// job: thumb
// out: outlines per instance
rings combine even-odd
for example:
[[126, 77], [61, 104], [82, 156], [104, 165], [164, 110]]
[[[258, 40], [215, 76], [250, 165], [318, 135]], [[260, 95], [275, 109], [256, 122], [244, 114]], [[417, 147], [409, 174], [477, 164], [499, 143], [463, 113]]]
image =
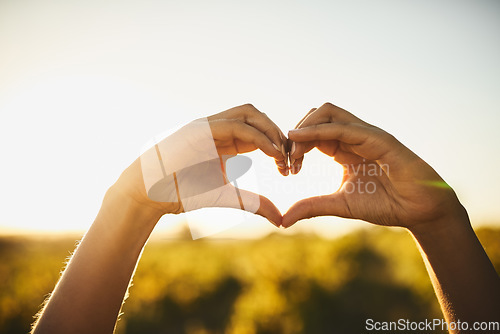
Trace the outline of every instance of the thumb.
[[282, 215], [278, 208], [267, 198], [252, 192], [235, 187], [230, 184], [227, 184], [219, 189], [219, 193], [216, 197], [217, 199], [208, 206], [219, 207], [224, 207], [240, 209], [262, 216], [270, 221], [274, 225], [278, 227], [281, 225]]
[[291, 226], [300, 220], [320, 216], [337, 216], [347, 218], [351, 218], [348, 206], [342, 194], [338, 193], [333, 193], [335, 194], [307, 198], [294, 203], [283, 216], [282, 221], [282, 226], [286, 228]]

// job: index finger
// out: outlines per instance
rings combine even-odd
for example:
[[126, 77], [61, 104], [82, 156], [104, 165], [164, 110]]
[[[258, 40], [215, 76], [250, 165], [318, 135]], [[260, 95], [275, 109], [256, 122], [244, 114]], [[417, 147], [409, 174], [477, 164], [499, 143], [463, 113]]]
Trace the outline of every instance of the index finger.
[[281, 174], [283, 175], [287, 175], [288, 169], [288, 155], [286, 151], [287, 139], [286, 137], [280, 129], [266, 114], [261, 112], [251, 104], [245, 104], [240, 106], [232, 108], [218, 114], [209, 117], [209, 119], [235, 119], [245, 123], [253, 127], [266, 136], [281, 154], [281, 156], [275, 157], [276, 163]]
[[405, 152], [411, 152], [393, 136], [378, 128], [359, 123], [324, 123], [289, 131], [289, 138], [294, 141], [299, 142], [305, 142], [319, 140], [337, 140], [349, 146], [352, 150], [352, 152], [368, 160], [396, 163], [401, 160], [401, 154]]

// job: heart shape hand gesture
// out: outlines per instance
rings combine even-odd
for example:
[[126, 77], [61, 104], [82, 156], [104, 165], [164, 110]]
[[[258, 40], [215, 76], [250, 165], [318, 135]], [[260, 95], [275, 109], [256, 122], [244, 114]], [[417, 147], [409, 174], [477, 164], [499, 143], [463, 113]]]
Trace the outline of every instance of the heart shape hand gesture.
[[[190, 123], [173, 134], [155, 141], [121, 177], [124, 189], [139, 202], [157, 208], [164, 213], [181, 213], [204, 207], [224, 207], [237, 208], [261, 215], [277, 226], [289, 227], [301, 219], [327, 215], [366, 220], [374, 224], [412, 228], [449, 220], [449, 212], [460, 213], [464, 211], [454, 192], [430, 166], [388, 133], [359, 119], [350, 113], [330, 103], [326, 103], [319, 108], [311, 110], [286, 137], [275, 123], [251, 105], [242, 105]], [[258, 149], [274, 159], [280, 173], [285, 176], [299, 172], [303, 162], [304, 155], [315, 147], [343, 166], [343, 177], [341, 187], [333, 194], [307, 198], [296, 202], [283, 216], [272, 202], [263, 196], [232, 186], [225, 169], [228, 158]], [[142, 180], [136, 176], [139, 169], [142, 173]]]
[[[129, 166], [106, 194], [99, 214], [75, 252], [34, 327], [34, 333], [65, 333], [69, 331], [113, 333], [123, 299], [143, 248], [160, 217], [166, 213], [179, 213], [206, 207], [225, 207], [238, 208], [264, 216], [277, 226], [289, 227], [301, 219], [323, 215], [332, 215], [366, 220], [375, 224], [407, 227], [419, 245], [445, 316], [452, 323], [496, 323], [500, 308], [499, 277], [473, 231], [465, 211], [453, 191], [430, 166], [388, 133], [361, 120], [343, 109], [328, 103], [317, 109], [312, 109], [286, 137], [268, 117], [250, 105], [240, 106], [190, 123], [171, 134], [155, 139], [136, 161]], [[303, 162], [304, 155], [315, 147], [343, 166], [343, 178], [340, 188], [332, 194], [303, 199], [293, 204], [283, 216], [270, 199], [238, 188], [235, 175], [229, 172], [228, 166], [238, 154], [259, 149], [274, 159], [281, 174], [298, 173]]]

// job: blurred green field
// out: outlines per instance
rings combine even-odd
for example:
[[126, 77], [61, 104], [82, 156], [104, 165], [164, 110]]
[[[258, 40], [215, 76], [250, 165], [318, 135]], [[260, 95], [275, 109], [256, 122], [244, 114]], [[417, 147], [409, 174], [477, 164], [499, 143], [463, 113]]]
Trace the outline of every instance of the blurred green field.
[[[410, 235], [402, 230], [375, 227], [353, 233], [334, 240], [326, 240], [313, 235], [284, 236], [277, 234], [258, 240], [243, 241], [189, 240], [159, 240], [150, 242], [146, 247], [139, 265], [117, 329], [119, 334], [152, 333], [179, 333], [194, 334], [227, 333], [249, 334], [254, 333], [363, 333], [366, 319], [371, 318], [377, 321], [394, 321], [401, 318], [415, 321], [442, 317], [423, 263]], [[44, 298], [53, 288], [63, 264], [74, 248], [76, 239], [44, 238], [0, 237], [0, 333], [28, 333], [33, 318]], [[500, 229], [481, 228], [476, 232], [496, 268], [500, 273]]]

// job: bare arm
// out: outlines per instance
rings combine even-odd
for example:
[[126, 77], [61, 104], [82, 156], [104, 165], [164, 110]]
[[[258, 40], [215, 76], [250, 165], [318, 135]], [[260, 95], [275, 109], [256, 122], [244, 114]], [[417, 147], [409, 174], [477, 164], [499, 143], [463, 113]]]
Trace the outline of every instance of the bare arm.
[[106, 195], [99, 213], [91, 227], [80, 243], [34, 327], [34, 333], [112, 333], [127, 289], [141, 251], [156, 223], [161, 216], [161, 211], [153, 208], [145, 209], [132, 199], [123, 196], [112, 187]]
[[437, 228], [430, 230], [415, 228], [410, 230], [418, 244], [427, 267], [435, 291], [446, 319], [448, 323], [467, 322], [470, 328], [476, 322], [500, 321], [500, 282], [499, 278], [476, 236], [464, 211], [461, 215], [458, 211], [456, 217], [450, 216], [447, 223], [450, 227], [441, 229]]
[[283, 217], [283, 226], [288, 227], [301, 219], [324, 215], [334, 215], [347, 218], [361, 219], [379, 225], [405, 227], [412, 233], [420, 248], [445, 317], [448, 322], [467, 322], [472, 326], [473, 321], [498, 321], [500, 317], [500, 280], [471, 227], [467, 214], [454, 192], [431, 167], [388, 133], [361, 120], [343, 109], [328, 103], [319, 108], [311, 110], [289, 135], [294, 144], [290, 153], [291, 170], [299, 171], [304, 153], [315, 147], [344, 166], [344, 175], [340, 189], [331, 195], [309, 198], [295, 203]]
[[[33, 333], [65, 333], [112, 333], [129, 284], [142, 250], [157, 222], [163, 214], [183, 212], [186, 207], [179, 202], [153, 201], [147, 196], [139, 157], [123, 172], [119, 179], [107, 192], [98, 215], [91, 227], [80, 243], [33, 327]], [[282, 148], [286, 139], [274, 123], [252, 106], [246, 104], [209, 117], [211, 138], [219, 155], [234, 155], [259, 149], [275, 159], [278, 169], [284, 175], [288, 173], [284, 161], [286, 153]], [[281, 224], [281, 212], [266, 198], [240, 189], [239, 193], [243, 199], [245, 194], [252, 198], [258, 197], [257, 205], [251, 212], [261, 215], [277, 225]], [[240, 202], [215, 195], [202, 198], [193, 204], [193, 208], [213, 206], [226, 206], [240, 208]], [[183, 178], [182, 185], [188, 189], [210, 181], [211, 175], [205, 173]], [[188, 146], [182, 147], [180, 151], [189, 155]], [[241, 209], [251, 210], [247, 206]]]

